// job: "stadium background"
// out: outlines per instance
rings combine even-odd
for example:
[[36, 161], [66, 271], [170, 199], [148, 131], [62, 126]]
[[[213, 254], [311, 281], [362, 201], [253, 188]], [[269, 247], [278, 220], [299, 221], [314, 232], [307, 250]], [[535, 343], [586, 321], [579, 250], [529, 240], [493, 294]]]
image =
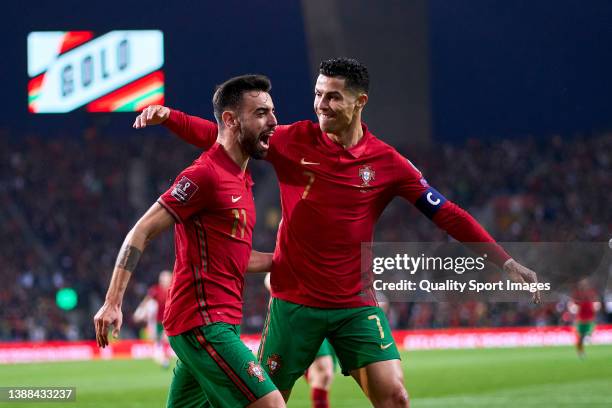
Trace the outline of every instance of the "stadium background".
[[[176, 173], [200, 154], [159, 127], [138, 132], [130, 129], [135, 113], [32, 115], [27, 110], [26, 37], [33, 30], [92, 30], [100, 34], [115, 29], [158, 29], [164, 31], [166, 105], [212, 119], [210, 98], [214, 85], [233, 75], [257, 71], [271, 76], [279, 123], [312, 118], [312, 84], [320, 59], [338, 55], [356, 56], [371, 68], [372, 90], [364, 118], [375, 134], [404, 152], [441, 192], [468, 210], [500, 241], [608, 241], [612, 227], [612, 82], [609, 78], [612, 71], [612, 4], [606, 0], [491, 3], [484, 0], [448, 3], [440, 0], [390, 1], [230, 1], [218, 2], [87, 3], [66, 1], [4, 4], [2, 86], [0, 129], [0, 221], [2, 281], [0, 288], [0, 342], [93, 339], [92, 316], [102, 302], [120, 242], [139, 216], [170, 184]], [[470, 302], [456, 305], [404, 303], [392, 304], [389, 318], [394, 329], [570, 325], [572, 320], [564, 304], [491, 304]], [[123, 338], [137, 337], [139, 328], [128, 317], [161, 269], [172, 267], [173, 247], [171, 233], [155, 241], [144, 256], [125, 296]], [[382, 241], [416, 241], [447, 240], [447, 236], [404, 202], [393, 202], [377, 225], [376, 238]], [[266, 163], [253, 163], [258, 219], [254, 244], [257, 249], [272, 250], [280, 213], [275, 175]], [[256, 334], [263, 323], [267, 301], [260, 277], [248, 277], [243, 331]], [[74, 288], [80, 297], [76, 309], [67, 312], [56, 307], [55, 294], [62, 287]], [[611, 304], [597, 315], [600, 322], [612, 321], [612, 293], [598, 287], [601, 298]]]

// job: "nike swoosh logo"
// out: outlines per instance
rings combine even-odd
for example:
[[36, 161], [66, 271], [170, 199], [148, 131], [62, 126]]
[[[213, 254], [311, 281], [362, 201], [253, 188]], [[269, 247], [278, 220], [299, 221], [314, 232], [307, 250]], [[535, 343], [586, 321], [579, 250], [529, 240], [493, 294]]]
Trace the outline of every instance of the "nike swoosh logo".
[[242, 196], [235, 197], [233, 196], [231, 197], [232, 203], [235, 203], [240, 200]]
[[391, 343], [390, 343], [386, 345], [384, 345], [380, 344], [381, 349], [384, 350], [390, 347], [393, 343], [392, 341]]
[[300, 162], [303, 165], [320, 165], [320, 163], [307, 161], [306, 162], [305, 158], [302, 158]]

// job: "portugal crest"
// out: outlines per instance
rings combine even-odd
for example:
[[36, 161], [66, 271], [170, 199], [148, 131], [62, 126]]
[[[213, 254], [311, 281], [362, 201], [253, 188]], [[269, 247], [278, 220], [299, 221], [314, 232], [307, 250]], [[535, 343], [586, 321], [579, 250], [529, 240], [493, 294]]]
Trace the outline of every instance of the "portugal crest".
[[269, 371], [270, 375], [274, 375], [281, 367], [281, 359], [280, 355], [276, 354], [271, 354], [268, 358], [266, 363], [269, 369]]
[[256, 362], [252, 361], [248, 363], [247, 372], [250, 376], [255, 377], [257, 377], [258, 381], [261, 382], [265, 381], [264, 372], [260, 365], [255, 363]]
[[375, 171], [369, 165], [365, 165], [359, 168], [359, 175], [362, 180], [362, 187], [369, 187], [371, 181], [375, 180]]

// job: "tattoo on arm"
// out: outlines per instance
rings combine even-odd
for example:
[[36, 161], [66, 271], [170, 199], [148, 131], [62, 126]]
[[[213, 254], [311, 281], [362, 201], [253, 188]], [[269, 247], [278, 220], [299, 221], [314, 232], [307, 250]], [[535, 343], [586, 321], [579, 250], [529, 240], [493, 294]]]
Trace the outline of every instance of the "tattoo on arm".
[[117, 259], [116, 266], [131, 272], [134, 270], [139, 261], [142, 251], [135, 247], [127, 244], [122, 246]]

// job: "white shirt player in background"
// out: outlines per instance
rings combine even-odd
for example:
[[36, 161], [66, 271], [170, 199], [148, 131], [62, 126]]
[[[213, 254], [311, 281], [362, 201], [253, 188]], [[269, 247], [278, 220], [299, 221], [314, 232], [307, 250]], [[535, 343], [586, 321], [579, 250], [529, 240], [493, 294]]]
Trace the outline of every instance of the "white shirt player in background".
[[169, 368], [170, 352], [167, 337], [162, 325], [163, 316], [168, 289], [172, 280], [172, 272], [165, 270], [159, 273], [158, 283], [150, 287], [146, 295], [135, 311], [133, 317], [134, 321], [138, 323], [146, 323], [146, 328], [147, 338], [154, 340], [153, 360], [164, 368]]

